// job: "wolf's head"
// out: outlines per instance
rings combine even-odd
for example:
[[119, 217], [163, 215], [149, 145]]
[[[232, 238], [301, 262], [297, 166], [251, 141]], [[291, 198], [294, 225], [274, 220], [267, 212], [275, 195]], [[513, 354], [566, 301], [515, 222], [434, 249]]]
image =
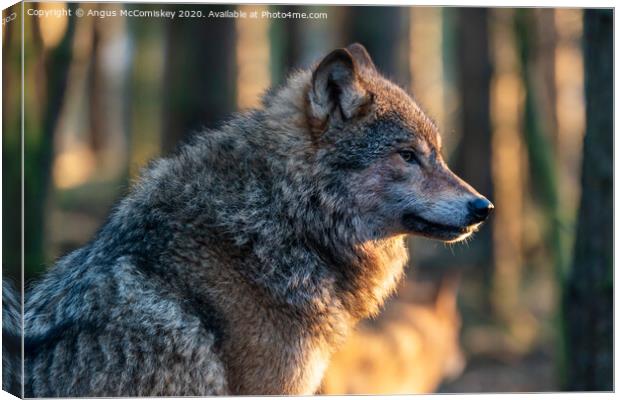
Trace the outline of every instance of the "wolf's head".
[[441, 156], [441, 139], [435, 125], [407, 93], [380, 75], [364, 47], [357, 43], [343, 49], [338, 49], [330, 53], [313, 69], [311, 81], [307, 94], [306, 114], [316, 149], [316, 160], [329, 174], [333, 186], [344, 186], [353, 200], [353, 207], [365, 225], [378, 236], [394, 234], [416, 234], [448, 242], [460, 241], [470, 235], [488, 216], [493, 209], [493, 204], [450, 170]]

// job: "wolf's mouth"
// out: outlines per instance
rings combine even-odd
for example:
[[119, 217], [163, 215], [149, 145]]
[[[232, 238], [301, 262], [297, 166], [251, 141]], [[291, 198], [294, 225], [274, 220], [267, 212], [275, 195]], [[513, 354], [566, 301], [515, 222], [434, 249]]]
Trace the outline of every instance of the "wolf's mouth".
[[454, 242], [459, 241], [465, 238], [475, 231], [475, 229], [479, 224], [463, 226], [458, 226], [448, 225], [430, 221], [415, 214], [408, 213], [403, 216], [402, 221], [405, 228], [412, 233], [431, 238], [441, 240], [448, 242]]

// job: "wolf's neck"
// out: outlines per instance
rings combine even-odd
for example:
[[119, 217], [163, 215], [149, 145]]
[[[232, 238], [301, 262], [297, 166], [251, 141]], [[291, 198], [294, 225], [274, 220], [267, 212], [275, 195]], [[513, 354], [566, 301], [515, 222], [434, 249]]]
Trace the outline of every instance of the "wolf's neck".
[[404, 268], [407, 262], [408, 254], [404, 245], [404, 238], [400, 236], [387, 239], [376, 240], [354, 243], [334, 240], [330, 243], [308, 241], [309, 250], [318, 255], [334, 280], [334, 295], [341, 301], [343, 306], [356, 321], [376, 314], [388, 296], [392, 294], [403, 274]]

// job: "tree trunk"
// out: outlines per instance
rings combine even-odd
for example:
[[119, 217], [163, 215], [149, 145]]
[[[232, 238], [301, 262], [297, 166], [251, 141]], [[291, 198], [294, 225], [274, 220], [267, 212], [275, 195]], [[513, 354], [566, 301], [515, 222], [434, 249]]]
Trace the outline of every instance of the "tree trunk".
[[[14, 283], [16, 287], [20, 287], [21, 275], [21, 185], [21, 87], [21, 71], [21, 17], [7, 24], [4, 28], [2, 51], [3, 55], [2, 72], [2, 91], [3, 95], [2, 108], [3, 117], [2, 122], [2, 199], [3, 203], [2, 214], [2, 221], [3, 237], [2, 242], [3, 254], [2, 258], [3, 278], [8, 276]], [[18, 4], [3, 11], [2, 16], [6, 18], [13, 13], [20, 14], [22, 5]]]
[[[44, 236], [46, 229], [45, 209], [49, 194], [54, 144], [54, 136], [62, 107], [64, 103], [66, 89], [68, 84], [68, 73], [73, 54], [73, 40], [75, 29], [75, 18], [69, 18], [67, 28], [61, 42], [55, 47], [44, 51], [43, 58], [43, 66], [37, 78], [44, 89], [44, 99], [35, 99], [36, 93], [25, 93], [26, 110], [28, 110], [28, 101], [36, 101], [41, 100], [43, 104], [43, 111], [39, 127], [30, 117], [25, 120], [24, 131], [24, 188], [25, 192], [24, 205], [24, 235], [29, 239], [25, 241], [24, 249], [25, 255], [24, 265], [26, 280], [33, 275], [43, 272], [46, 261], [44, 247]], [[30, 36], [32, 42], [38, 41], [38, 43], [25, 43], [25, 46], [33, 46], [37, 52], [44, 50], [36, 47], [41, 45], [40, 33], [37, 25], [35, 31], [37, 36]], [[38, 60], [33, 56], [29, 57], [25, 54], [25, 71], [36, 68]], [[75, 11], [76, 5], [72, 4], [68, 6]]]
[[389, 78], [406, 87], [410, 85], [409, 60], [409, 13], [407, 8], [398, 7], [360, 6], [350, 7], [345, 18], [346, 36], [346, 45], [354, 42], [358, 42], [365, 46], [379, 70]]
[[558, 169], [553, 148], [553, 135], [545, 118], [549, 116], [544, 113], [540, 94], [536, 90], [536, 84], [535, 75], [532, 67], [536, 62], [536, 47], [538, 40], [535, 30], [531, 28], [536, 23], [533, 10], [520, 9], [515, 12], [514, 26], [516, 39], [521, 67], [521, 73], [525, 89], [524, 130], [524, 136], [529, 164], [529, 178], [532, 185], [534, 196], [540, 204], [543, 212], [544, 234], [545, 240], [548, 244], [549, 260], [553, 268], [558, 286], [559, 310], [554, 314], [555, 333], [554, 344], [556, 368], [559, 377], [565, 376], [566, 360], [566, 343], [562, 304], [561, 300], [567, 265], [568, 249], [566, 238], [563, 232], [564, 217], [559, 199], [558, 182]]
[[[162, 141], [163, 153], [168, 153], [176, 146], [178, 142], [192, 133], [205, 128], [214, 128], [226, 117], [236, 109], [236, 100], [235, 85], [236, 79], [235, 56], [235, 18], [202, 19], [198, 18], [169, 21], [167, 28], [167, 48], [165, 73], [163, 134]], [[232, 9], [229, 5], [200, 8], [205, 15], [211, 10], [219, 12]], [[196, 6], [180, 6], [176, 9], [195, 10]]]
[[[100, 29], [104, 29], [100, 19], [93, 20], [92, 35], [92, 51], [90, 57], [90, 68], [87, 81], [88, 89], [89, 132], [89, 145], [96, 157], [101, 157], [101, 151], [105, 145], [105, 140], [107, 131], [106, 126], [106, 122], [109, 117], [105, 112], [104, 102], [104, 85], [106, 85], [105, 79], [102, 75], [100, 47], [101, 39]], [[99, 6], [95, 6], [95, 10], [99, 10]]]
[[343, 15], [347, 13], [348, 8], [341, 7], [313, 6], [269, 5], [270, 11], [315, 13], [324, 12], [328, 14], [328, 19], [273, 19], [269, 20], [270, 28], [270, 52], [271, 80], [274, 85], [282, 84], [287, 76], [296, 69], [309, 68], [322, 57], [335, 48], [348, 45], [341, 39], [342, 31], [341, 27]]
[[567, 363], [566, 390], [586, 390], [613, 391], [613, 102], [613, 12], [609, 10], [586, 10], [584, 16], [584, 46], [586, 114], [586, 134], [584, 140], [582, 168], [582, 192], [572, 270], [568, 278], [565, 296], [565, 316], [567, 323]]
[[[480, 8], [460, 8], [456, 17], [457, 36], [456, 40], [457, 58], [459, 65], [457, 72], [457, 78], [460, 97], [459, 102], [461, 106], [460, 123], [461, 138], [455, 156], [454, 168], [455, 172], [482, 194], [493, 201], [493, 193], [491, 155], [490, 86], [492, 70], [490, 61], [489, 46], [488, 9]], [[478, 239], [471, 244], [475, 258], [472, 262], [479, 266], [483, 274], [484, 288], [490, 288], [493, 273], [492, 234], [492, 224], [487, 224], [479, 234]], [[488, 295], [486, 296], [485, 306], [490, 307]], [[484, 291], [490, 294], [490, 289]]]

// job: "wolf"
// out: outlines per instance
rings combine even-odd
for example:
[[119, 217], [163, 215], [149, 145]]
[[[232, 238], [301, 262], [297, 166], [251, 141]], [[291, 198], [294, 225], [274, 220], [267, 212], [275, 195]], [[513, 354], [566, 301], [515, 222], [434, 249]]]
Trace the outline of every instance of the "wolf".
[[355, 44], [332, 51], [313, 68], [292, 74], [284, 85], [265, 94], [260, 108], [237, 115], [218, 129], [198, 133], [170, 156], [151, 162], [90, 243], [64, 257], [25, 293], [24, 388], [26, 397], [311, 394], [318, 388], [330, 356], [360, 319], [376, 314], [401, 277], [407, 256], [404, 240], [407, 235], [420, 235], [452, 243], [470, 236], [488, 216], [494, 205], [449, 170], [441, 155], [441, 139], [434, 123], [405, 91], [380, 75], [363, 45]]

